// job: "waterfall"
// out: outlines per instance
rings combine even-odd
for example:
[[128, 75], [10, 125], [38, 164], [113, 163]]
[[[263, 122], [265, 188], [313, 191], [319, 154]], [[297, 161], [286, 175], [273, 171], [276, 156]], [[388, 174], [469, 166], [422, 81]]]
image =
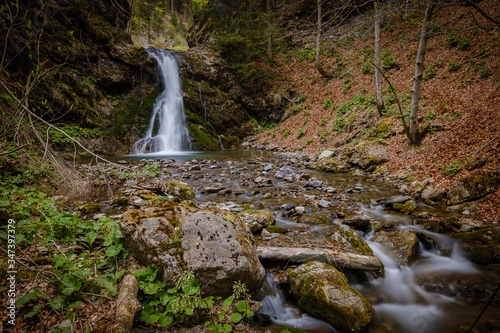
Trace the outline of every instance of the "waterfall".
[[149, 55], [157, 60], [159, 72], [163, 86], [163, 90], [158, 97], [154, 106], [148, 129], [144, 137], [136, 142], [131, 150], [136, 154], [153, 153], [170, 153], [191, 150], [191, 144], [186, 124], [183, 104], [181, 84], [177, 62], [174, 56], [167, 50], [151, 48], [146, 48]]

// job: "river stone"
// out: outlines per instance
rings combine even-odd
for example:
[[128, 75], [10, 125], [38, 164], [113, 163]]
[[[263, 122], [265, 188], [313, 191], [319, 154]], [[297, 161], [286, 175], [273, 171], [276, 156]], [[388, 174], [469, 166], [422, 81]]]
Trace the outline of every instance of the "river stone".
[[246, 223], [249, 227], [251, 232], [255, 233], [259, 231], [268, 226], [275, 224], [276, 221], [274, 215], [270, 211], [264, 210], [251, 210], [249, 211], [245, 211], [238, 214], [241, 220]]
[[475, 264], [483, 265], [500, 264], [500, 227], [493, 227], [474, 231], [452, 234], [451, 237], [467, 244], [464, 248], [464, 256]]
[[155, 206], [131, 210], [123, 214], [120, 225], [120, 230], [125, 238], [126, 244], [136, 259], [144, 266], [151, 265], [159, 267], [160, 278], [166, 283], [166, 288], [171, 288], [174, 284], [172, 279], [185, 269], [193, 271], [203, 293], [207, 296], [211, 295], [225, 297], [231, 295], [234, 282], [239, 281], [245, 284], [251, 294], [255, 293], [260, 289], [265, 277], [265, 271], [257, 258], [255, 241], [247, 225], [231, 212], [215, 209], [210, 210], [193, 208], [185, 205], [177, 205], [171, 201], [165, 201]]
[[382, 244], [396, 255], [395, 259], [398, 265], [408, 265], [412, 263], [419, 249], [419, 241], [416, 235], [408, 230], [403, 230], [394, 231], [386, 232], [380, 232], [375, 235], [371, 240]]
[[417, 208], [417, 204], [415, 200], [412, 199], [407, 201], [403, 204], [399, 203], [395, 203], [392, 205], [393, 209], [397, 210], [404, 214], [410, 214]]
[[176, 181], [166, 181], [165, 184], [165, 191], [166, 193], [175, 197], [179, 198], [180, 201], [189, 200], [191, 200], [195, 198], [195, 191], [184, 183]]
[[387, 208], [388, 206], [393, 207], [391, 206], [395, 203], [404, 203], [407, 201], [412, 199], [412, 197], [404, 195], [397, 195], [385, 200], [384, 202]]
[[451, 205], [455, 205], [461, 203], [478, 199], [483, 197], [497, 190], [500, 184], [500, 172], [498, 171], [493, 173], [481, 172], [464, 178], [454, 183], [448, 192], [449, 201]]
[[343, 330], [347, 332], [358, 332], [365, 328], [370, 322], [375, 312], [375, 311], [368, 301], [354, 288], [349, 286], [346, 278], [343, 274], [333, 267], [327, 264], [316, 261], [301, 265], [289, 273], [290, 286], [293, 296], [298, 299], [298, 304], [308, 312], [314, 316], [324, 319], [335, 327]]
[[435, 202], [440, 201], [445, 197], [446, 193], [443, 189], [436, 188], [426, 187], [421, 194], [421, 197], [423, 201], [428, 200], [430, 200]]
[[367, 169], [372, 166], [378, 165], [386, 162], [390, 159], [386, 148], [378, 146], [359, 146], [361, 147], [356, 147], [349, 162], [353, 164], [358, 165], [363, 169]]
[[364, 214], [360, 214], [352, 216], [351, 216], [343, 220], [342, 223], [354, 229], [362, 231], [366, 231], [370, 229], [371, 225], [371, 221], [370, 217]]
[[373, 252], [367, 243], [352, 229], [346, 225], [341, 225], [338, 230], [334, 231], [330, 239], [330, 243], [331, 243], [335, 246], [349, 249], [358, 252], [359, 254], [373, 256]]
[[334, 155], [334, 151], [330, 150], [326, 150], [322, 152], [318, 157], [318, 161], [325, 159], [331, 158]]
[[316, 169], [323, 171], [338, 173], [344, 173], [349, 171], [351, 167], [351, 165], [346, 158], [343, 158], [343, 155], [339, 155], [341, 156], [336, 156], [332, 158], [328, 158], [323, 160], [318, 161], [317, 166], [316, 164]]

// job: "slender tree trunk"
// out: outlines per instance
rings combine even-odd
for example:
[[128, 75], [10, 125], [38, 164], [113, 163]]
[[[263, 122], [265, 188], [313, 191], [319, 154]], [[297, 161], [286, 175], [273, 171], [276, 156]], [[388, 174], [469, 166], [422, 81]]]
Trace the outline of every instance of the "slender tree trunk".
[[270, 0], [266, 0], [266, 10], [268, 17], [268, 30], [267, 35], [268, 33], [267, 44], [267, 50], [268, 60], [272, 60], [273, 55], [272, 52], [272, 48], [271, 29], [271, 13], [272, 15], [271, 8], [271, 2]]
[[376, 66], [375, 71], [376, 93], [376, 98], [377, 108], [380, 115], [383, 115], [385, 109], [382, 92], [381, 68], [380, 43], [381, 45], [380, 34], [380, 3], [378, 0], [375, 4], [375, 62]]
[[315, 67], [316, 69], [320, 69], [320, 50], [321, 30], [321, 25], [322, 27], [321, 18], [321, 0], [317, 0], [318, 14], [318, 25], [317, 30], [318, 28], [316, 39], [316, 50], [315, 63]]
[[174, 0], [171, 0], [171, 13], [175, 12], [174, 11]]
[[425, 13], [421, 31], [421, 36], [418, 48], [416, 62], [414, 81], [412, 92], [411, 110], [409, 126], [410, 136], [410, 140], [412, 144], [420, 144], [420, 133], [418, 119], [420, 91], [423, 75], [427, 41], [429, 37], [427, 33], [428, 24], [431, 19], [436, 0], [429, 0], [427, 6]]

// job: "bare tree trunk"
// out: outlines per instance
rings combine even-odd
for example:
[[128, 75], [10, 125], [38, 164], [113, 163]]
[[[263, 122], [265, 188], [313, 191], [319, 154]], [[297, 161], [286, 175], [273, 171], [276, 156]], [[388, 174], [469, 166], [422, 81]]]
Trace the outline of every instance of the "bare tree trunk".
[[271, 13], [272, 15], [271, 8], [271, 4], [270, 0], [266, 0], [266, 10], [268, 17], [268, 30], [267, 35], [268, 33], [267, 44], [267, 50], [268, 60], [272, 60], [273, 55], [272, 54], [272, 48], [271, 29], [271, 21], [270, 23], [271, 17]]
[[380, 115], [383, 115], [385, 108], [383, 100], [382, 89], [381, 71], [380, 73], [381, 66], [380, 45], [381, 44], [380, 35], [380, 1], [375, 2], [375, 62], [376, 66], [375, 71], [376, 93], [376, 98], [377, 108]]
[[175, 12], [174, 11], [174, 0], [171, 0], [171, 13]]
[[321, 29], [321, 25], [322, 27], [321, 18], [321, 0], [317, 0], [318, 12], [318, 25], [317, 30], [318, 28], [316, 39], [316, 49], [315, 64], [315, 68], [318, 69], [320, 68], [320, 49]]
[[426, 9], [422, 26], [421, 35], [417, 53], [414, 81], [412, 92], [412, 97], [410, 119], [409, 126], [410, 136], [409, 138], [412, 144], [420, 144], [420, 135], [418, 119], [420, 91], [423, 75], [427, 41], [429, 37], [427, 33], [428, 24], [431, 19], [436, 0], [429, 0]]

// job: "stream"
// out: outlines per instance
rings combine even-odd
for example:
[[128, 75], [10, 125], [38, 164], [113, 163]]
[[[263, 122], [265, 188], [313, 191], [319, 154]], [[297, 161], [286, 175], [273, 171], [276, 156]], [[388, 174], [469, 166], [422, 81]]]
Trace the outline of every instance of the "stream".
[[[208, 204], [216, 204], [225, 209], [238, 212], [246, 207], [269, 210], [276, 216], [276, 224], [295, 234], [307, 234], [315, 238], [328, 237], [340, 224], [338, 209], [342, 207], [349, 211], [358, 211], [381, 223], [391, 225], [394, 230], [406, 229], [417, 235], [420, 242], [418, 253], [410, 265], [398, 265], [395, 254], [373, 239], [375, 231], [358, 232], [385, 266], [385, 278], [375, 278], [345, 271], [349, 284], [361, 292], [373, 306], [376, 313], [369, 328], [370, 332], [457, 332], [461, 326], [470, 327], [483, 308], [499, 280], [498, 274], [482, 270], [465, 259], [461, 245], [447, 236], [426, 230], [415, 216], [387, 211], [377, 204], [377, 200], [400, 194], [397, 184], [386, 179], [321, 172], [304, 167], [299, 157], [293, 154], [284, 154], [247, 150], [225, 150], [220, 152], [182, 153], [171, 155], [151, 154], [114, 157], [114, 161], [126, 160], [141, 164], [157, 164], [163, 174], [170, 174], [169, 179], [184, 181], [196, 191], [196, 200]], [[275, 325], [290, 325], [311, 332], [336, 332], [335, 328], [302, 312], [284, 292], [279, 290], [272, 274], [268, 273], [266, 290], [272, 290], [263, 300], [262, 313], [268, 314]], [[498, 297], [488, 309], [480, 320], [493, 322], [499, 328], [500, 301]], [[442, 209], [420, 204], [416, 212], [425, 212], [434, 216], [449, 216], [453, 214]], [[304, 207], [304, 215], [298, 220], [287, 214], [288, 207]], [[266, 244], [264, 237], [255, 235], [258, 244]], [[329, 205], [318, 205], [318, 200], [326, 200]]]

